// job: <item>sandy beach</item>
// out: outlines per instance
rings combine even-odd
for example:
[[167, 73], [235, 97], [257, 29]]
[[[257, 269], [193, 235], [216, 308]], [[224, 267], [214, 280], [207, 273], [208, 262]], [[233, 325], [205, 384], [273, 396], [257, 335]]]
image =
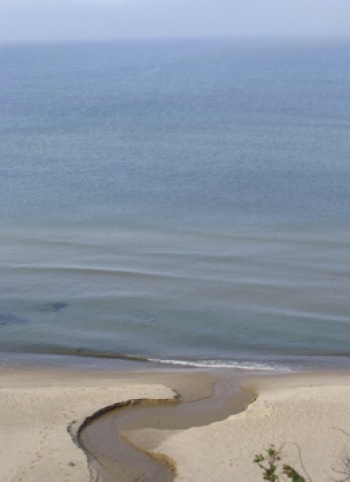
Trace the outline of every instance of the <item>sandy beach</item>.
[[[185, 482], [212, 482], [227, 481], [256, 482], [261, 479], [259, 468], [251, 462], [254, 454], [261, 452], [273, 442], [282, 455], [283, 461], [308, 474], [313, 482], [328, 481], [337, 475], [332, 469], [341, 469], [341, 457], [350, 451], [350, 373], [309, 373], [278, 376], [249, 376], [241, 384], [257, 398], [243, 412], [204, 426], [178, 430], [167, 430], [144, 427], [126, 431], [123, 435], [133, 444], [157, 457], [164, 456], [173, 462], [176, 472], [175, 480]], [[214, 380], [212, 374], [187, 372], [171, 373], [162, 372], [113, 374], [73, 370], [65, 371], [56, 369], [38, 370], [3, 369], [0, 373], [0, 481], [5, 482], [31, 481], [36, 482], [85, 482], [101, 480], [87, 460], [86, 454], [74, 443], [74, 437], [84, 420], [103, 408], [132, 400], [146, 399], [158, 401], [174, 399], [179, 391], [189, 400], [208, 396]]]

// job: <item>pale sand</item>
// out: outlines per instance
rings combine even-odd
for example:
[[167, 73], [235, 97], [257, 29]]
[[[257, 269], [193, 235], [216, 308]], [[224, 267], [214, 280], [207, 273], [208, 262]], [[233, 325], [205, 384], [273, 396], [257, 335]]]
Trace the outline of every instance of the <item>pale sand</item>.
[[[312, 374], [304, 375], [247, 379], [246, 387], [259, 393], [257, 400], [244, 412], [207, 426], [178, 431], [167, 431], [144, 429], [126, 433], [131, 440], [158, 454], [164, 454], [174, 460], [177, 468], [177, 481], [199, 482], [257, 482], [260, 478], [259, 470], [252, 462], [253, 455], [273, 443], [280, 449], [287, 462], [300, 469], [300, 463], [297, 446], [301, 450], [303, 464], [315, 482], [330, 481], [331, 465], [337, 462], [335, 458], [347, 450], [350, 455], [350, 437], [343, 432], [350, 433], [350, 374]], [[84, 419], [103, 407], [132, 399], [171, 399], [176, 394], [166, 384], [187, 391], [187, 398], [191, 399], [193, 374], [142, 374], [128, 373], [118, 376], [95, 373], [65, 373], [53, 370], [47, 371], [8, 371], [0, 371], [0, 481], [5, 482], [89, 482], [90, 475], [85, 455], [73, 442], [66, 428], [75, 420], [75, 430]], [[207, 394], [210, 377], [203, 374], [195, 374], [203, 388], [203, 395]]]
[[[262, 479], [260, 470], [252, 461], [254, 454], [260, 453], [272, 443], [280, 450], [284, 462], [289, 464], [303, 472], [302, 464], [313, 482], [329, 482], [338, 475], [332, 471], [332, 467], [341, 467], [341, 458], [346, 452], [350, 457], [350, 374], [310, 374], [270, 377], [261, 377], [248, 380], [244, 385], [257, 393], [257, 399], [242, 413], [234, 415], [223, 421], [214, 423], [204, 427], [193, 428], [168, 435], [166, 439], [160, 434], [160, 444], [152, 447], [154, 451], [166, 455], [177, 462], [177, 482], [256, 482]], [[127, 435], [132, 439], [140, 441], [153, 438], [153, 444], [157, 434], [138, 431]]]

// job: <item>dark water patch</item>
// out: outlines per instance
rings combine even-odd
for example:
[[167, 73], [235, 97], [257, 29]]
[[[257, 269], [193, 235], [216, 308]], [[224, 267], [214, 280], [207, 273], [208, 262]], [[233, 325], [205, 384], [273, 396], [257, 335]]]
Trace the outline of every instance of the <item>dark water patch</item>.
[[39, 312], [59, 312], [66, 308], [69, 304], [65, 302], [54, 302], [52, 303], [45, 303], [37, 305], [34, 306], [34, 309]]
[[16, 314], [2, 311], [0, 311], [0, 326], [4, 326], [10, 324], [18, 324], [27, 323], [30, 321], [17, 315]]
[[61, 357], [71, 356], [81, 358], [88, 358], [98, 360], [116, 360], [143, 363], [149, 362], [149, 358], [141, 355], [132, 355], [102, 351], [85, 348], [77, 348], [66, 346], [49, 345], [45, 346], [32, 344], [31, 346], [28, 346], [24, 352], [29, 355], [56, 356], [63, 356]]
[[103, 370], [116, 372], [125, 371], [138, 371], [152, 368], [151, 364], [146, 365], [144, 361], [131, 360], [120, 358], [116, 359], [108, 358], [108, 359], [89, 357], [83, 357], [71, 355], [65, 355], [45, 353], [17, 352], [8, 352], [0, 351], [0, 368], [7, 367], [25, 369], [32, 367], [41, 369], [51, 367], [69, 369]]

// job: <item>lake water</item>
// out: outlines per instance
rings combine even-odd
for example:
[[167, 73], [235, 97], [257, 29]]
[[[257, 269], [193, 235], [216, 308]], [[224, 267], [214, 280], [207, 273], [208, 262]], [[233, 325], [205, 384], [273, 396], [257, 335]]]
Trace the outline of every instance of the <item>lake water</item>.
[[10, 46], [0, 46], [0, 230], [0, 349], [2, 360], [40, 355], [44, 361], [53, 356], [106, 357], [129, 357], [200, 366], [242, 366], [247, 368], [350, 367], [349, 215], [350, 211], [350, 41], [229, 39], [199, 40], [121, 41], [112, 43]]

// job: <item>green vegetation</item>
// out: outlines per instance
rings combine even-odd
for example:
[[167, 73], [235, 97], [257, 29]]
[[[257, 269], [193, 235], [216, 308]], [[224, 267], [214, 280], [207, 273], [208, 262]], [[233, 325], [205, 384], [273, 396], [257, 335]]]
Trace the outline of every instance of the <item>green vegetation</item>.
[[282, 472], [285, 476], [293, 482], [308, 482], [307, 479], [300, 475], [295, 469], [290, 466], [286, 464], [282, 464], [282, 470], [281, 467], [281, 457], [279, 453], [272, 444], [266, 451], [265, 449], [265, 454], [258, 454], [254, 456], [253, 462], [257, 464], [261, 468], [262, 472], [263, 480], [271, 482], [279, 482], [281, 479], [279, 474]]

